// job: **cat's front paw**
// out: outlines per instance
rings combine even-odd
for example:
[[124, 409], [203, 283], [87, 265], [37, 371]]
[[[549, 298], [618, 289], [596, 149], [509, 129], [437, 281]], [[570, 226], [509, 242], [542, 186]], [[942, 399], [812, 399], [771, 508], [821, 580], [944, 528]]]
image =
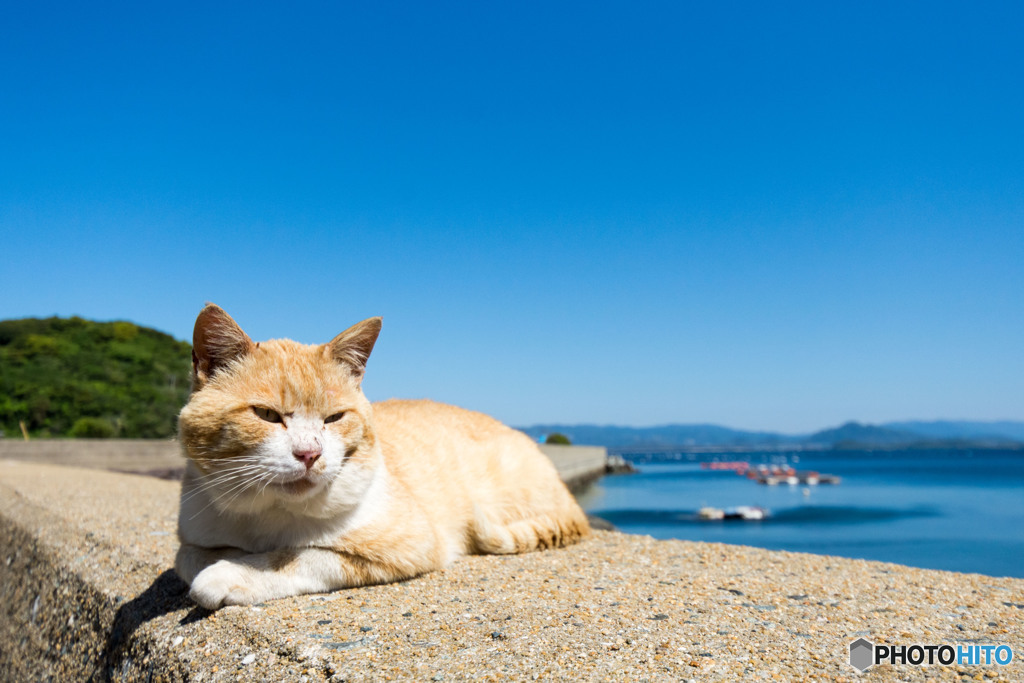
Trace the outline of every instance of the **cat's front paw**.
[[221, 560], [204, 569], [193, 579], [189, 596], [202, 607], [213, 610], [223, 606], [253, 604], [266, 599], [259, 587], [261, 583], [259, 573], [251, 567], [228, 560]]

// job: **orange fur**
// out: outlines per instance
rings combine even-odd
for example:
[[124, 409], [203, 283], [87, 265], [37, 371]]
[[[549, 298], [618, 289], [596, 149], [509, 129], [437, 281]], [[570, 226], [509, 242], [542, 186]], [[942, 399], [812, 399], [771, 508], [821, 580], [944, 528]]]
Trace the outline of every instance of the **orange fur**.
[[194, 392], [180, 415], [180, 435], [189, 463], [183, 485], [176, 570], [192, 587], [191, 596], [205, 607], [248, 603], [297, 594], [406, 579], [444, 566], [461, 555], [471, 553], [515, 553], [573, 543], [590, 532], [586, 518], [548, 460], [528, 437], [482, 414], [428, 401], [387, 401], [370, 406], [360, 388], [366, 362], [380, 329], [380, 318], [361, 322], [323, 346], [307, 346], [283, 339], [254, 344], [224, 311], [209, 304], [197, 319], [194, 340]]

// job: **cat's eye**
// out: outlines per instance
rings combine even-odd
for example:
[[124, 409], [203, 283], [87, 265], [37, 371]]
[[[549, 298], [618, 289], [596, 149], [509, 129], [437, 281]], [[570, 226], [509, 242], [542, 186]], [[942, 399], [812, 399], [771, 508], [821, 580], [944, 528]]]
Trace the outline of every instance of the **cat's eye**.
[[326, 424], [335, 422], [343, 418], [345, 414], [345, 410], [331, 415], [325, 418], [324, 423]]
[[283, 420], [280, 414], [271, 409], [257, 406], [253, 406], [254, 413], [261, 419], [267, 422], [274, 423], [282, 423]]

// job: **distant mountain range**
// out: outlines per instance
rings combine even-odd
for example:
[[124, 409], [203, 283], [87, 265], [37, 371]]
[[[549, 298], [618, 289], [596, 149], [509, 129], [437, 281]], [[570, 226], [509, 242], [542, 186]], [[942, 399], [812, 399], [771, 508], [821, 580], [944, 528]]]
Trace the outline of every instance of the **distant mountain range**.
[[761, 448], [873, 448], [896, 447], [975, 448], [1024, 448], [1024, 421], [983, 422], [961, 421], [907, 421], [874, 425], [850, 422], [840, 426], [805, 435], [788, 435], [771, 432], [737, 430], [715, 425], [701, 424], [696, 425], [674, 424], [642, 428], [613, 426], [552, 424], [519, 428], [535, 439], [542, 441], [551, 433], [566, 435], [575, 444], [599, 445], [614, 450], [650, 450], [700, 448], [746, 449]]

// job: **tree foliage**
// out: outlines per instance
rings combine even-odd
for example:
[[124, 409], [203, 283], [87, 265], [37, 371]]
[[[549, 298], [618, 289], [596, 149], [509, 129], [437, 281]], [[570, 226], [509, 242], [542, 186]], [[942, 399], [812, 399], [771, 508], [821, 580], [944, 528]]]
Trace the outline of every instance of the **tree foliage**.
[[19, 434], [19, 421], [23, 421], [33, 437], [92, 437], [167, 438], [176, 432], [176, 417], [189, 392], [191, 345], [163, 333], [128, 322], [95, 322], [73, 317], [0, 321], [0, 427], [8, 437]]
[[571, 445], [571, 441], [565, 434], [555, 432], [548, 435], [545, 442], [546, 444], [563, 445]]

